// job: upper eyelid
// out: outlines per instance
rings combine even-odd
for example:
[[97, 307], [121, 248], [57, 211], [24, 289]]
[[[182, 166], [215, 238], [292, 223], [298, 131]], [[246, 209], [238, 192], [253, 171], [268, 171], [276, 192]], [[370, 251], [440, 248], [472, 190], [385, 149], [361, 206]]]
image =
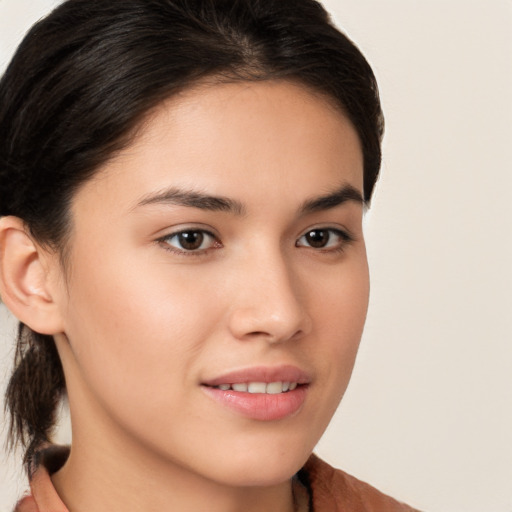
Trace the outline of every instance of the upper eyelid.
[[313, 227], [303, 232], [303, 233], [299, 238], [299, 239], [314, 231], [325, 231], [344, 237], [350, 237], [350, 235], [347, 230], [342, 229], [338, 228], [326, 227]]
[[203, 232], [217, 239], [220, 238], [216, 231], [212, 228], [208, 226], [190, 224], [190, 225], [185, 224], [181, 224], [177, 226], [170, 226], [158, 232], [163, 234], [156, 234], [156, 239], [160, 240], [174, 236], [184, 232], [191, 231], [196, 231]]
[[339, 234], [345, 238], [352, 240], [356, 240], [355, 236], [350, 229], [343, 227], [339, 226], [325, 225], [315, 225], [310, 227], [303, 231], [297, 239], [299, 239], [308, 234], [309, 232], [317, 230], [324, 230], [332, 232]]
[[168, 239], [171, 239], [183, 233], [192, 232], [199, 232], [203, 233], [218, 242], [220, 242], [220, 238], [214, 233], [206, 229], [200, 228], [202, 229], [192, 228], [186, 228], [173, 231], [168, 233], [159, 237], [158, 237], [157, 241], [164, 241]]

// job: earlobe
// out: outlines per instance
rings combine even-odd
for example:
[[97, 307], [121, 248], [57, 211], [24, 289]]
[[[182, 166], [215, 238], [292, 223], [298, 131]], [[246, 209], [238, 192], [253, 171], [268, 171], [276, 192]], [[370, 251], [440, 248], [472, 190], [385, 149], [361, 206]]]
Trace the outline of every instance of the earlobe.
[[62, 331], [62, 324], [59, 309], [52, 292], [49, 264], [51, 264], [49, 254], [36, 244], [28, 232], [22, 220], [12, 216], [0, 218], [0, 296], [10, 311], [21, 321], [33, 330], [42, 334], [55, 334]]

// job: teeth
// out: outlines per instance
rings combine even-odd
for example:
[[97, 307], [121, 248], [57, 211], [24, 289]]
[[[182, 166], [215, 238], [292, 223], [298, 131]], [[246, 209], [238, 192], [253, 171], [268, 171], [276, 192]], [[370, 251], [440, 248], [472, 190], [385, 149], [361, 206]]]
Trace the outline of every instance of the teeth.
[[266, 393], [269, 394], [278, 394], [283, 392], [283, 383], [279, 382], [274, 382], [267, 385], [266, 386]]
[[261, 382], [252, 382], [248, 384], [248, 392], [251, 393], [266, 393], [266, 384]]
[[278, 394], [292, 391], [297, 388], [298, 384], [297, 382], [273, 382], [269, 383], [259, 382], [250, 382], [246, 383], [222, 384], [215, 387], [224, 391], [231, 389], [238, 392], [246, 392], [254, 394]]

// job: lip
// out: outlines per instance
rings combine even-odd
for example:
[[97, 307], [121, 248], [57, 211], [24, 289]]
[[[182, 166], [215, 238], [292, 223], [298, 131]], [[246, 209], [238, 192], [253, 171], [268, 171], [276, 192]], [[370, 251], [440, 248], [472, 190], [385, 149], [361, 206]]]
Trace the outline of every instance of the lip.
[[[306, 399], [311, 379], [307, 373], [297, 367], [287, 365], [276, 367], [253, 367], [229, 372], [217, 377], [204, 381], [201, 385], [202, 390], [217, 403], [231, 411], [250, 419], [261, 421], [275, 421], [296, 415], [302, 407]], [[239, 392], [231, 389], [227, 390], [222, 390], [215, 386], [223, 384], [233, 384], [246, 382], [298, 382], [298, 387], [292, 391], [276, 394]]]

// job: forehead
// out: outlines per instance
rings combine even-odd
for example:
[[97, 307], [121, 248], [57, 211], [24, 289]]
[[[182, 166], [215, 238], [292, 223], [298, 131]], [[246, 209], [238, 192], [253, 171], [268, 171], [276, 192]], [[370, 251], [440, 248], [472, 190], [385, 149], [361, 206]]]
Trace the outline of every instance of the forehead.
[[273, 184], [259, 197], [267, 201], [294, 194], [304, 196], [315, 182], [317, 190], [310, 190], [311, 194], [328, 191], [345, 182], [362, 191], [363, 179], [363, 159], [359, 139], [353, 126], [343, 113], [323, 96], [294, 83], [278, 81], [201, 84], [160, 104], [142, 123], [133, 142], [100, 170], [90, 184], [104, 200], [122, 199], [119, 193], [124, 192], [124, 211], [128, 210], [139, 197], [173, 185], [242, 199], [255, 197], [263, 182]]

